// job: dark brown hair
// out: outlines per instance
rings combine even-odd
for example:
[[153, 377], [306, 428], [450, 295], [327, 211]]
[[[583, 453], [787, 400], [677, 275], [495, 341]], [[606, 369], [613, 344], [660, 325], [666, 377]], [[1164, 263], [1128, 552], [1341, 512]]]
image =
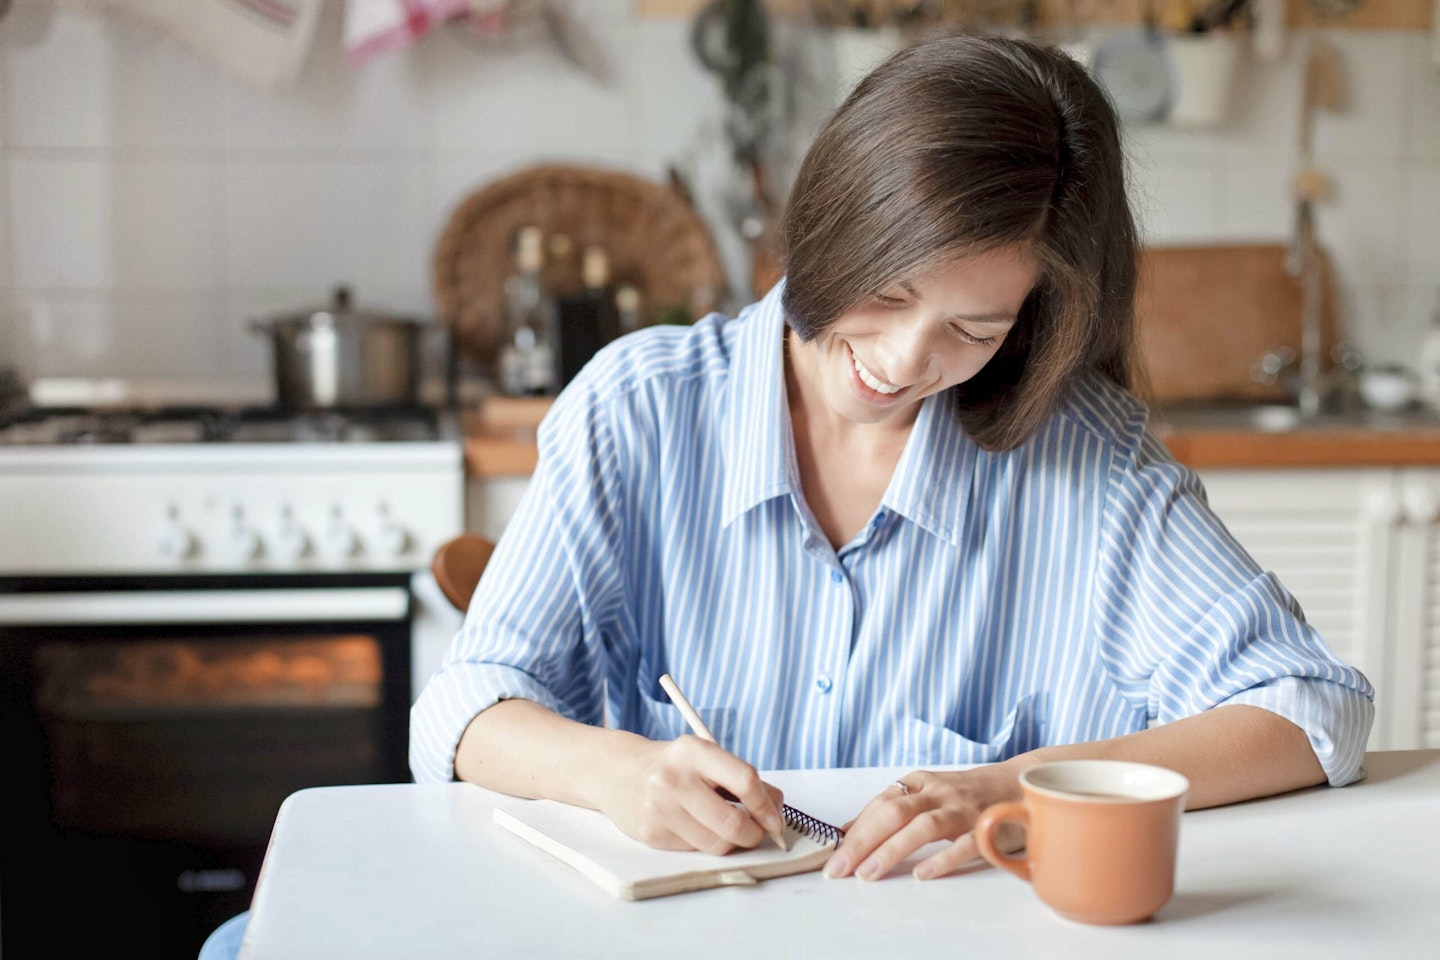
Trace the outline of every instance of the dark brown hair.
[[1119, 122], [1104, 93], [1083, 67], [1062, 52], [1032, 43], [990, 36], [953, 36], [921, 43], [896, 53], [862, 81], [825, 125], [801, 163], [783, 220], [786, 278], [783, 300], [789, 324], [808, 342], [856, 303], [895, 282], [919, 276], [949, 261], [1017, 243], [1038, 259], [1041, 276], [1000, 350], [975, 377], [954, 389], [959, 417], [970, 436], [986, 449], [1008, 450], [1028, 440], [1063, 400], [1070, 385], [1086, 370], [1097, 370], [1126, 388], [1132, 385], [1134, 358], [1134, 303], [1138, 252], [1134, 222], [1126, 199]]

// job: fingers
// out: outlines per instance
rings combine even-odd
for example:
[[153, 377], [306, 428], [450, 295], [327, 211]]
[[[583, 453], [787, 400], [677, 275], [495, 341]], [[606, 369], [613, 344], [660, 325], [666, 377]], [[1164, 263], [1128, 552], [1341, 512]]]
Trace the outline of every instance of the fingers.
[[975, 846], [968, 832], [986, 803], [983, 787], [974, 776], [914, 772], [901, 779], [908, 793], [896, 784], [888, 787], [867, 804], [848, 829], [844, 841], [823, 870], [830, 877], [856, 876], [862, 879], [879, 879], [891, 873], [900, 863], [926, 845], [940, 841], [956, 841], [918, 864], [913, 874], [921, 879], [942, 876], [975, 859]]
[[874, 880], [888, 875], [903, 861], [914, 852], [931, 843], [952, 839], [967, 829], [968, 823], [956, 810], [945, 808], [933, 808], [920, 811], [893, 833], [881, 840], [869, 854], [860, 859], [855, 869], [855, 875], [861, 879]]
[[942, 850], [918, 863], [912, 871], [914, 877], [922, 880], [938, 878], [951, 873], [981, 858], [973, 833], [967, 832]]
[[[762, 780], [755, 768], [722, 749], [706, 750], [700, 773], [716, 787], [726, 790], [737, 800], [753, 823], [760, 827], [762, 834], [776, 835], [784, 832], [784, 823], [782, 815], [783, 792]], [[758, 838], [754, 843], [747, 842], [736, 845], [753, 846], [759, 842]]]
[[[667, 745], [645, 776], [645, 834], [639, 838], [650, 845], [671, 848], [681, 846], [721, 855], [737, 847], [751, 848], [763, 842], [771, 828], [783, 830], [781, 811], [783, 793], [763, 781], [755, 769], [713, 743], [686, 735]], [[725, 790], [739, 802], [731, 803], [716, 791]]]
[[825, 868], [826, 875], [832, 877], [854, 875], [862, 879], [873, 880], [886, 876], [905, 858], [928, 843], [954, 837], [962, 830], [963, 822], [954, 812], [933, 806], [933, 800], [913, 794], [907, 797], [882, 797], [862, 811], [848, 831], [838, 851]]
[[[747, 816], [741, 820], [741, 834], [719, 832], [738, 846], [752, 847], [762, 841], [766, 833], [774, 837], [784, 833], [784, 823], [782, 815], [783, 793], [777, 788], [764, 782], [754, 767], [712, 743], [683, 737], [686, 746], [699, 751], [696, 761], [696, 769], [701, 778], [739, 803]], [[759, 826], [760, 834], [751, 829], [751, 824]], [[716, 809], [707, 801], [704, 805], [709, 809]]]

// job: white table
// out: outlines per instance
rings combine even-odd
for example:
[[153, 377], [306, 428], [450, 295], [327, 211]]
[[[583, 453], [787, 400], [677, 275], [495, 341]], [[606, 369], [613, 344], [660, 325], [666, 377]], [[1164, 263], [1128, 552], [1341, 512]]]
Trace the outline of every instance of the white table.
[[[1366, 759], [1367, 780], [1340, 790], [1326, 787], [1184, 815], [1176, 896], [1151, 922], [1130, 927], [1089, 927], [1058, 919], [1016, 877], [987, 867], [937, 881], [914, 881], [905, 868], [883, 881], [828, 880], [818, 873], [769, 881], [752, 888], [725, 888], [639, 902], [621, 902], [534, 847], [498, 829], [490, 820], [493, 794], [468, 784], [363, 786], [307, 789], [292, 795], [280, 809], [240, 956], [249, 960], [336, 958], [643, 957], [685, 958], [836, 957], [930, 957], [940, 948], [963, 958], [1085, 956], [1155, 960], [1235, 960], [1292, 956], [1345, 958], [1435, 956], [1440, 949], [1440, 750], [1372, 753]], [[841, 823], [905, 768], [770, 773], [797, 807]]]

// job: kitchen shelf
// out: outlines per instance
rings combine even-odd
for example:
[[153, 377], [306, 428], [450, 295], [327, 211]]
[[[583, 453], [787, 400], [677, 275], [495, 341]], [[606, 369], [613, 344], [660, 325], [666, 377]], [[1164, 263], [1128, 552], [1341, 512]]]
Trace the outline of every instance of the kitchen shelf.
[[[1433, 0], [1389, 0], [1361, 3], [1354, 12], [1339, 18], [1323, 18], [1313, 11], [1307, 0], [1287, 0], [1287, 24], [1292, 27], [1327, 26], [1358, 29], [1429, 29], [1433, 18]], [[1140, 23], [1149, 0], [1092, 0], [1090, 13], [1082, 20], [1095, 24]], [[634, 9], [637, 17], [657, 19], [691, 18], [707, 0], [635, 0]], [[767, 5], [775, 16], [783, 18], [807, 16], [813, 6], [809, 0], [768, 0]], [[1041, 23], [1055, 23], [1069, 16], [1069, 11], [1074, 5], [1073, 0], [1040, 0], [1038, 5]], [[1189, 7], [1201, 7], [1199, 0], [1194, 0]], [[1022, 8], [1025, 4], [1015, 3], [1016, 9]]]

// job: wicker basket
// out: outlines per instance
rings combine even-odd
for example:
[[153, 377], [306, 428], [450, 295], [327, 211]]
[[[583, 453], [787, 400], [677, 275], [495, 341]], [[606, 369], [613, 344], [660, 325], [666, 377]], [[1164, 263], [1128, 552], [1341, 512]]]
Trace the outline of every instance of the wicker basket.
[[520, 226], [536, 225], [547, 234], [566, 233], [578, 244], [600, 243], [609, 255], [614, 284], [634, 284], [641, 293], [643, 313], [650, 319], [678, 310], [693, 319], [716, 307], [726, 290], [724, 271], [710, 230], [693, 208], [672, 189], [626, 173], [563, 165], [545, 165], [526, 168], [483, 187], [464, 200], [453, 213], [436, 246], [432, 271], [438, 319], [453, 329], [458, 349], [485, 366], [492, 364], [505, 330], [504, 281], [513, 268], [513, 239]]

